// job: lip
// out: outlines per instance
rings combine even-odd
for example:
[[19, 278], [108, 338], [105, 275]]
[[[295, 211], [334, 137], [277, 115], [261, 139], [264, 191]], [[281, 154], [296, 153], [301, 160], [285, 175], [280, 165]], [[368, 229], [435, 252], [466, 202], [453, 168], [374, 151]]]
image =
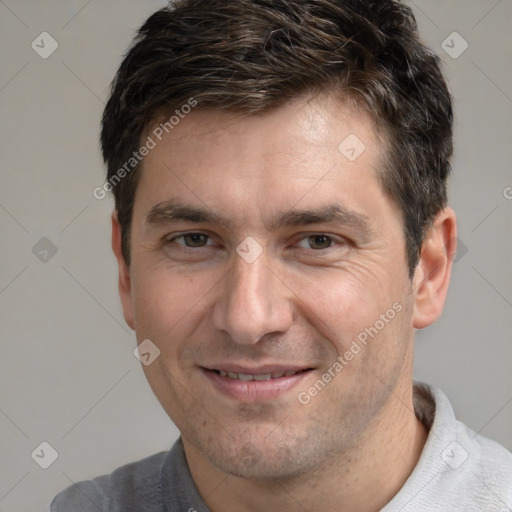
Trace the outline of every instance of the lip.
[[[312, 369], [306, 367], [275, 365], [270, 365], [253, 368], [229, 364], [219, 364], [209, 368], [201, 367], [201, 372], [215, 387], [221, 393], [238, 401], [249, 402], [267, 401], [276, 398], [295, 387], [301, 380], [311, 373]], [[277, 373], [292, 371], [301, 372], [291, 376], [285, 376], [263, 381], [251, 380], [250, 381], [234, 379], [222, 376], [216, 372], [220, 370], [236, 373], [250, 375], [259, 375]]]
[[226, 363], [210, 364], [209, 366], [202, 368], [212, 371], [219, 371], [219, 370], [241, 374], [259, 375], [276, 373], [281, 372], [293, 371], [297, 372], [311, 368], [307, 366], [285, 365], [272, 364], [255, 367], [244, 366], [236, 364]]

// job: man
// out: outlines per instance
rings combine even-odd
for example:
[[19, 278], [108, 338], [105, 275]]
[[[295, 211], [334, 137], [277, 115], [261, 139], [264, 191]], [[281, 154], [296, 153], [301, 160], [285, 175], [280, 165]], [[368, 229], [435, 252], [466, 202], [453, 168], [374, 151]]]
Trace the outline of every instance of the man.
[[500, 445], [477, 435], [455, 419], [449, 401], [439, 389], [412, 381], [414, 331], [434, 323], [441, 314], [448, 287], [457, 237], [455, 214], [447, 205], [446, 188], [452, 145], [452, 107], [437, 58], [419, 41], [411, 9], [394, 0], [232, 0], [228, 2], [182, 0], [148, 18], [118, 72], [103, 118], [102, 147], [109, 174], [102, 191], [113, 190], [117, 207], [112, 217], [112, 244], [119, 266], [119, 289], [126, 322], [135, 330], [146, 377], [162, 406], [182, 433], [172, 450], [123, 467], [106, 476], [72, 486], [54, 499], [52, 511], [143, 511], [282, 512], [334, 510], [346, 512], [405, 511], [504, 511], [512, 508], [512, 455]]

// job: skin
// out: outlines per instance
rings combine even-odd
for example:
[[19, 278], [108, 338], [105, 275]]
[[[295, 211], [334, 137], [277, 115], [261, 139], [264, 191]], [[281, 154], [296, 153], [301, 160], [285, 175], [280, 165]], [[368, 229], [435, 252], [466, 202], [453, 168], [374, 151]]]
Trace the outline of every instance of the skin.
[[[138, 343], [150, 338], [162, 354], [144, 370], [155, 395], [181, 432], [190, 471], [202, 497], [213, 512], [320, 511], [368, 512], [380, 510], [400, 489], [416, 465], [428, 433], [413, 413], [412, 382], [414, 330], [428, 326], [440, 316], [445, 300], [455, 248], [456, 222], [452, 209], [440, 211], [426, 237], [412, 282], [408, 276], [402, 218], [398, 207], [385, 194], [377, 178], [386, 145], [365, 114], [333, 97], [322, 95], [308, 101], [299, 99], [262, 115], [244, 117], [217, 111], [193, 111], [146, 156], [135, 200], [131, 233], [131, 262], [128, 267], [121, 254], [120, 228], [114, 211], [112, 245], [119, 264], [119, 289], [126, 321], [136, 332]], [[278, 364], [311, 368], [294, 387], [270, 399], [247, 398], [240, 401], [219, 391], [200, 367], [217, 367], [224, 362], [246, 366]], [[351, 346], [353, 341], [398, 302], [402, 309], [305, 405], [298, 401], [299, 392], [307, 392]], [[235, 222], [228, 227], [213, 221], [170, 220], [148, 223], [148, 213], [156, 206], [170, 200], [207, 211]], [[277, 214], [291, 210], [317, 210], [335, 203], [358, 215], [349, 219], [270, 227]], [[352, 163], [337, 148], [349, 134], [355, 134], [367, 147]], [[257, 241], [263, 253], [249, 264], [235, 250], [249, 236]], [[184, 232], [208, 235], [180, 238]]]

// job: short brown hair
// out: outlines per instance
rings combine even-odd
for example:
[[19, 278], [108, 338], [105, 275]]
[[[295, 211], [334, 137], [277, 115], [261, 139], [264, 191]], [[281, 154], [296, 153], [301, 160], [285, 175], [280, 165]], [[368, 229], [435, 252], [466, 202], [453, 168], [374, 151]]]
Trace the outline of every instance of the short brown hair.
[[[379, 175], [385, 191], [402, 212], [410, 277], [417, 264], [425, 232], [434, 217], [446, 204], [446, 182], [450, 169], [453, 118], [451, 100], [440, 67], [440, 59], [419, 41], [415, 19], [410, 8], [395, 0], [179, 0], [155, 13], [144, 23], [113, 81], [111, 95], [103, 115], [101, 141], [104, 159], [108, 168], [107, 179], [112, 179], [139, 147], [142, 135], [155, 120], [194, 99], [200, 109], [218, 109], [245, 114], [253, 114], [275, 108], [287, 101], [311, 93], [338, 91], [362, 105], [385, 135], [388, 143], [385, 167]], [[122, 232], [122, 248], [126, 263], [130, 263], [129, 234], [140, 165], [136, 166], [112, 187]]]

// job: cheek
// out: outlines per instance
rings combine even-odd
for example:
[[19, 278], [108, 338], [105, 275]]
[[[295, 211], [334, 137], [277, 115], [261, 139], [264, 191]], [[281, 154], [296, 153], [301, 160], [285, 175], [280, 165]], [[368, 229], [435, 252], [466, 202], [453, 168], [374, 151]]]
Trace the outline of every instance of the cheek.
[[206, 275], [193, 277], [177, 272], [162, 265], [148, 265], [136, 272], [133, 281], [133, 290], [138, 337], [154, 339], [164, 341], [171, 337], [176, 338], [178, 332], [185, 330], [187, 325], [195, 325], [198, 316], [204, 308], [204, 304], [207, 299], [209, 290], [214, 286], [214, 279], [209, 279]]
[[408, 295], [403, 280], [375, 265], [353, 265], [344, 268], [295, 277], [293, 290], [299, 299], [296, 303], [301, 317], [330, 344], [330, 357], [333, 363], [337, 356], [344, 356], [347, 352], [351, 367], [345, 373], [356, 375], [362, 372], [376, 372], [393, 363], [406, 348], [406, 342], [409, 338], [408, 321]]
[[367, 326], [368, 321], [375, 321], [379, 314], [387, 310], [398, 298], [398, 292], [393, 289], [389, 278], [386, 274], [368, 266], [347, 265], [342, 269], [330, 269], [324, 272], [317, 271], [313, 273], [309, 272], [294, 278], [294, 291], [299, 299], [298, 303], [303, 305], [305, 315], [309, 309], [311, 320], [316, 319], [315, 324], [320, 323], [335, 330], [339, 328], [345, 330], [347, 335]]

